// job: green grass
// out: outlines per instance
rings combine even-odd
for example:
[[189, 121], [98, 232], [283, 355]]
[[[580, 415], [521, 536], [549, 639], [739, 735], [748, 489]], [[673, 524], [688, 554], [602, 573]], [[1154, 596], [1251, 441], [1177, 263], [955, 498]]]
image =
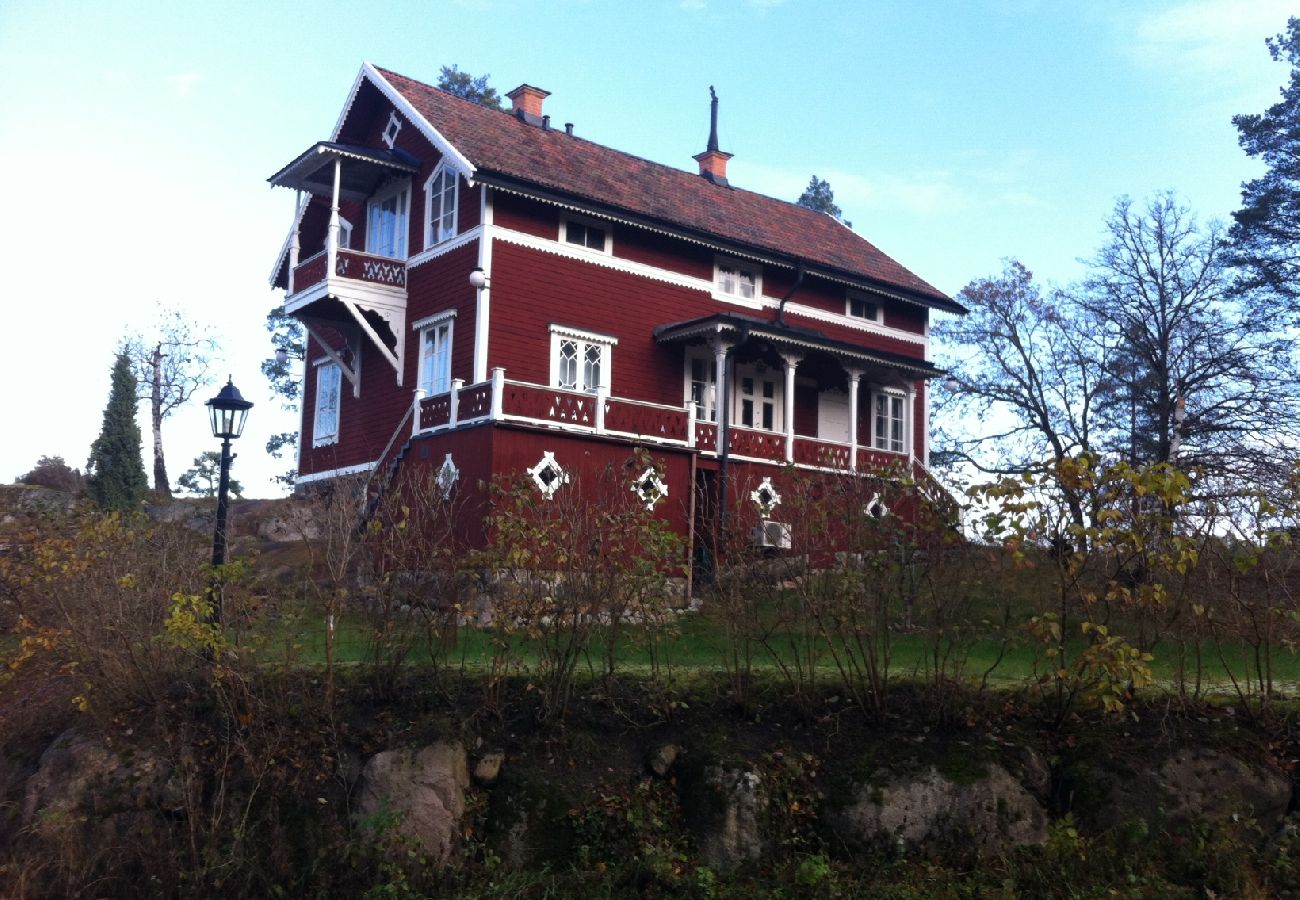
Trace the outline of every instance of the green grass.
[[[726, 631], [719, 618], [707, 611], [681, 614], [671, 632], [655, 634], [645, 627], [623, 626], [616, 649], [617, 669], [631, 673], [647, 673], [654, 664], [704, 673], [724, 672], [728, 650]], [[259, 655], [267, 661], [320, 666], [325, 660], [324, 614], [306, 609], [236, 635], [238, 645], [257, 645]], [[1037, 675], [1035, 653], [1026, 633], [1017, 631], [1004, 649], [996, 635], [977, 637], [964, 647], [963, 677], [980, 679], [987, 671], [990, 682], [1005, 686], [1024, 683]], [[489, 629], [466, 626], [457, 630], [453, 645], [442, 651], [441, 663], [471, 671], [487, 669], [493, 656], [495, 634]], [[921, 677], [930, 669], [931, 648], [926, 634], [897, 633], [890, 635], [891, 673], [896, 677]], [[338, 664], [359, 664], [371, 658], [370, 625], [360, 616], [344, 616], [336, 621], [334, 656]], [[764, 645], [750, 648], [754, 669], [773, 673], [777, 668], [776, 655], [789, 660], [794, 632], [775, 632]], [[1275, 685], [1300, 684], [1300, 656], [1278, 649], [1272, 662]], [[1207, 645], [1202, 648], [1205, 684], [1219, 689], [1230, 688], [1231, 680], [1214, 647]], [[1152, 669], [1157, 682], [1171, 685], [1178, 675], [1173, 645], [1156, 647]], [[406, 662], [426, 665], [433, 660], [425, 633], [414, 622], [403, 636], [410, 648]], [[515, 660], [527, 668], [535, 665], [542, 656], [539, 642], [514, 635]], [[602, 630], [592, 641], [582, 667], [600, 670], [608, 647]], [[1225, 655], [1237, 678], [1254, 668], [1245, 648], [1232, 648]], [[834, 661], [819, 643], [819, 670], [831, 678], [835, 671]], [[1074, 658], [1086, 648], [1084, 640], [1066, 643]]]

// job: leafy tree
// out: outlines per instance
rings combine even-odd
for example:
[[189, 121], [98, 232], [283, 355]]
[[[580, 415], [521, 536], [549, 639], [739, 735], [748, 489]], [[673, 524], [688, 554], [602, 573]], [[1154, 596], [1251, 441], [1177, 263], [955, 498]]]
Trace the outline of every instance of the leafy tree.
[[41, 456], [32, 470], [16, 479], [15, 483], [40, 486], [73, 493], [80, 493], [85, 487], [85, 479], [79, 470], [70, 467], [61, 456]]
[[136, 379], [132, 372], [130, 357], [124, 352], [119, 352], [112, 371], [111, 388], [100, 435], [93, 443], [87, 466], [87, 486], [91, 499], [105, 510], [130, 511], [137, 509], [144, 497], [148, 486], [141, 455], [141, 434], [136, 418]]
[[203, 327], [185, 318], [178, 308], [162, 313], [152, 335], [134, 334], [124, 340], [122, 350], [129, 358], [137, 382], [138, 400], [148, 400], [153, 443], [153, 489], [161, 494], [169, 496], [171, 491], [165, 463], [161, 430], [163, 421], [210, 381], [209, 371], [210, 355], [215, 349], [215, 342]]
[[800, 206], [829, 214], [838, 219], [842, 216], [841, 208], [835, 204], [833, 192], [828, 182], [820, 179], [814, 175], [803, 193], [796, 202]]
[[[272, 309], [267, 316], [266, 327], [278, 352], [273, 357], [262, 362], [261, 369], [271, 385], [273, 394], [279, 397], [283, 408], [289, 411], [297, 411], [302, 389], [302, 380], [295, 367], [306, 356], [306, 338], [302, 324], [294, 317], [285, 313], [283, 304]], [[281, 458], [284, 452], [296, 448], [299, 436], [295, 430], [271, 435], [267, 442], [266, 452], [276, 458]], [[285, 475], [277, 476], [276, 480], [292, 486], [295, 473], [291, 470]]]
[[1293, 309], [1300, 304], [1300, 17], [1291, 17], [1284, 32], [1266, 41], [1272, 58], [1292, 65], [1288, 80], [1281, 90], [1282, 99], [1261, 114], [1242, 114], [1233, 117], [1242, 149], [1251, 157], [1262, 160], [1269, 168], [1265, 174], [1242, 185], [1242, 208], [1234, 213], [1235, 223], [1231, 230], [1234, 261], [1242, 267], [1239, 287], [1246, 290], [1263, 289], [1263, 300], [1278, 296], [1291, 304]]
[[498, 110], [503, 108], [496, 89], [488, 85], [489, 74], [475, 78], [470, 73], [459, 70], [455, 64], [451, 66], [442, 66], [437, 87], [456, 96], [466, 99], [485, 107]]
[[[214, 498], [219, 488], [221, 454], [216, 451], [205, 451], [195, 458], [193, 467], [178, 477], [177, 488], [194, 496]], [[237, 497], [242, 497], [242, 485], [232, 477], [228, 484], [231, 494]]]

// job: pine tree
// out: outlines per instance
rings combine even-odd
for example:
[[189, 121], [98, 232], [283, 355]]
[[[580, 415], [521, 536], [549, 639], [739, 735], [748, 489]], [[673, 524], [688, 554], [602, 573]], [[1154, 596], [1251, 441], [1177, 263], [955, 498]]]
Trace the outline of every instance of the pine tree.
[[87, 464], [88, 490], [93, 501], [103, 509], [127, 512], [137, 509], [145, 496], [148, 484], [142, 460], [141, 434], [136, 418], [136, 379], [132, 373], [130, 358], [124, 353], [119, 353], [112, 372], [111, 388], [100, 435], [92, 445], [90, 458]]

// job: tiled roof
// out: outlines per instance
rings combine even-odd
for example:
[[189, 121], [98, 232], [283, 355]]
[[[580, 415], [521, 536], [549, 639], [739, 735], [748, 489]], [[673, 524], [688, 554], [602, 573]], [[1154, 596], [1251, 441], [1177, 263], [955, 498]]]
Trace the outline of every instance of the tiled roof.
[[797, 259], [905, 292], [928, 305], [961, 310], [956, 303], [831, 216], [746, 190], [717, 185], [695, 173], [656, 163], [554, 129], [548, 130], [525, 123], [509, 113], [488, 109], [391, 71], [376, 69], [425, 119], [481, 172], [498, 174], [533, 185], [729, 242]]

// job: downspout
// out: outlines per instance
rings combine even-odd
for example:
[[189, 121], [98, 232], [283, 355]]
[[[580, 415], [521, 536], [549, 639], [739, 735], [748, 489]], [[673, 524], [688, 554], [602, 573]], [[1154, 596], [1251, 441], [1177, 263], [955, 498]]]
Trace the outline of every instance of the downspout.
[[786, 326], [784, 315], [786, 303], [800, 287], [805, 277], [805, 269], [804, 264], [801, 260], [797, 265], [796, 278], [794, 283], [786, 294], [779, 302], [777, 320], [777, 325]]

